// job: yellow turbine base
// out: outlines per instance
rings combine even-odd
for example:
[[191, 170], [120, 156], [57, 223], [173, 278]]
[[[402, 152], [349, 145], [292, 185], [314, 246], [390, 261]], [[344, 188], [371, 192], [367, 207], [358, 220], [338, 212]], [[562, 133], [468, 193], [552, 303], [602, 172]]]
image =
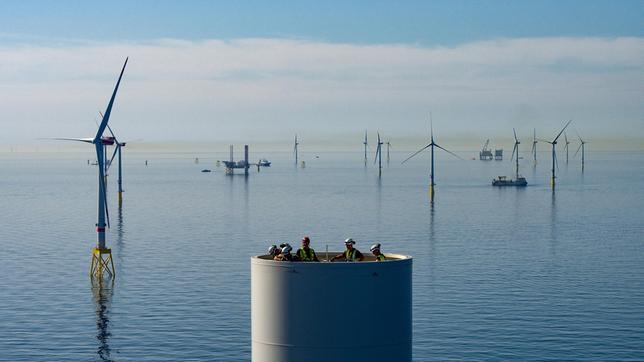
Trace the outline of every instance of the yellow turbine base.
[[92, 258], [90, 270], [90, 276], [101, 279], [106, 273], [113, 278], [115, 277], [115, 270], [112, 256], [111, 249], [105, 249], [93, 248], [92, 253]]
[[429, 190], [429, 195], [432, 200], [434, 197], [434, 189], [433, 185], [430, 185]]
[[118, 201], [119, 207], [122, 203], [122, 192], [118, 192]]
[[551, 178], [550, 182], [551, 188], [554, 188], [555, 186], [555, 179], [553, 178]]

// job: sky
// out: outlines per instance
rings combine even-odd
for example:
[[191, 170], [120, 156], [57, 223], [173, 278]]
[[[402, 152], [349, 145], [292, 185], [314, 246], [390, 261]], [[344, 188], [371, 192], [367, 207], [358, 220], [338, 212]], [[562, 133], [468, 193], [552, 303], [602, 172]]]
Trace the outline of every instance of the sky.
[[110, 122], [118, 136], [150, 142], [269, 142], [289, 144], [296, 132], [305, 141], [339, 145], [361, 140], [364, 129], [412, 145], [427, 137], [430, 112], [436, 134], [453, 143], [510, 142], [513, 127], [522, 139], [530, 138], [535, 128], [538, 137], [552, 138], [569, 118], [573, 120], [570, 131], [615, 146], [644, 149], [644, 1], [326, 1], [120, 1], [100, 2], [72, 1], [0, 1], [0, 151], [11, 145], [41, 143], [40, 137], [86, 137], [94, 134], [99, 111], [104, 110], [125, 57], [130, 58]]

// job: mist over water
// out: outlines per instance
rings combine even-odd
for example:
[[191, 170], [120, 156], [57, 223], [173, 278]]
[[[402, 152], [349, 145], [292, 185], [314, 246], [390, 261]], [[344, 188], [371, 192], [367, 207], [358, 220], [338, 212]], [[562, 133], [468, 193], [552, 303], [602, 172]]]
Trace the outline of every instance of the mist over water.
[[[0, 360], [15, 361], [75, 360], [118, 361], [250, 360], [250, 256], [265, 252], [269, 245], [286, 240], [295, 246], [303, 235], [310, 235], [314, 250], [340, 249], [345, 238], [352, 237], [364, 253], [372, 242], [382, 242], [384, 251], [414, 256], [414, 360], [644, 360], [644, 227], [641, 221], [644, 205], [641, 182], [644, 178], [644, 153], [589, 152], [584, 174], [576, 157], [567, 166], [560, 151], [557, 189], [553, 193], [549, 185], [550, 160], [541, 152], [535, 169], [526, 153], [520, 168], [530, 185], [525, 188], [492, 188], [492, 177], [513, 174], [507, 146], [505, 162], [468, 160], [477, 154], [459, 152], [466, 162], [441, 153], [437, 157], [435, 202], [428, 202], [429, 158], [427, 152], [401, 165], [408, 152], [394, 152], [380, 179], [371, 157], [365, 168], [361, 153], [303, 152], [306, 168], [296, 168], [289, 152], [252, 153], [251, 160], [267, 157], [274, 166], [244, 175], [225, 176], [214, 160], [227, 158], [227, 154], [124, 152], [124, 202], [121, 210], [116, 205], [116, 170], [110, 171], [108, 196], [111, 223], [106, 242], [112, 248], [117, 276], [114, 282], [91, 283], [87, 275], [95, 239], [96, 199], [96, 168], [87, 164], [88, 154], [4, 156], [0, 157], [1, 222], [0, 235]], [[383, 317], [396, 318], [390, 311], [382, 311]], [[361, 306], [350, 306], [359, 315]], [[292, 287], [306, 293], [305, 286]]]

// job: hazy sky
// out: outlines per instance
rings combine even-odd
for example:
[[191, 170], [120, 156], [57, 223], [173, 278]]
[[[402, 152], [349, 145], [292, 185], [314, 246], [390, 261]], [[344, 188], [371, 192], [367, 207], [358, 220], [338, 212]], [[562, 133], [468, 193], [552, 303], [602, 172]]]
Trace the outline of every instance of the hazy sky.
[[38, 137], [88, 136], [95, 132], [98, 112], [104, 110], [125, 56], [130, 59], [110, 123], [123, 138], [142, 138], [146, 141], [287, 141], [297, 132], [304, 139], [348, 140], [359, 136], [365, 129], [381, 131], [387, 138], [414, 139], [424, 134], [431, 110], [437, 133], [452, 139], [510, 138], [513, 126], [524, 139], [530, 137], [534, 126], [539, 136], [550, 138], [567, 119], [587, 138], [644, 140], [644, 1], [400, 1], [294, 1], [113, 1], [100, 3], [79, 1], [3, 1], [0, 10], [0, 145], [31, 143]]

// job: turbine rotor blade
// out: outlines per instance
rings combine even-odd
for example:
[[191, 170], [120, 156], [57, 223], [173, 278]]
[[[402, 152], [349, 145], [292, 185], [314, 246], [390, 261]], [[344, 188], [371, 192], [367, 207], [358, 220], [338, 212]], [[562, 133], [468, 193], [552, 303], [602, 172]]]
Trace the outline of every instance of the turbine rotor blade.
[[[512, 161], [515, 155], [516, 150], [517, 151], [518, 145], [519, 144], [515, 143], [512, 154], [510, 161]], [[517, 152], [517, 157], [518, 157], [518, 153]]]
[[557, 140], [560, 136], [565, 130], [572, 121], [573, 120], [569, 120], [564, 127], [555, 138], [553, 141], [554, 142], [558, 141]]
[[465, 160], [456, 154], [444, 148], [437, 144], [435, 144], [435, 146], [447, 152], [461, 160]]
[[559, 171], [558, 160], [556, 155], [556, 151], [554, 154], [554, 158], [555, 164], [557, 171]]
[[98, 142], [102, 136], [103, 133], [109, 121], [109, 119], [115, 98], [125, 69], [129, 58], [126, 58], [112, 95], [108, 104], [105, 114], [94, 138], [94, 142]]
[[375, 164], [381, 151], [381, 147], [380, 144], [378, 144], [375, 155], [374, 160], [374, 164]]
[[582, 139], [576, 129], [575, 131], [581, 143], [585, 143]]
[[108, 170], [109, 170], [116, 155], [120, 146], [117, 142], [113, 153], [108, 165], [107, 166]]
[[583, 143], [581, 143], [578, 148], [573, 157], [576, 157], [578, 153], [582, 147]]
[[114, 139], [117, 144], [118, 142], [117, 138], [111, 129], [111, 128], [108, 123], [107, 127], [110, 133]]
[[104, 203], [106, 218], [108, 228], [110, 228], [110, 222], [108, 206], [106, 188], [107, 184], [106, 186], [105, 178], [103, 178], [103, 191]]
[[430, 111], [430, 127], [431, 143], [434, 143], [433, 134], [433, 123], [432, 114]]
[[430, 143], [413, 154], [403, 161], [400, 163], [403, 164], [407, 161], [421, 152], [426, 149], [433, 145], [433, 143]]
[[514, 139], [515, 137], [515, 142], [519, 142], [517, 137], [515, 129], [513, 127]]
[[92, 138], [46, 138], [44, 139], [53, 140], [57, 140], [72, 141], [76, 141], [88, 143], [93, 143], [94, 139]]

